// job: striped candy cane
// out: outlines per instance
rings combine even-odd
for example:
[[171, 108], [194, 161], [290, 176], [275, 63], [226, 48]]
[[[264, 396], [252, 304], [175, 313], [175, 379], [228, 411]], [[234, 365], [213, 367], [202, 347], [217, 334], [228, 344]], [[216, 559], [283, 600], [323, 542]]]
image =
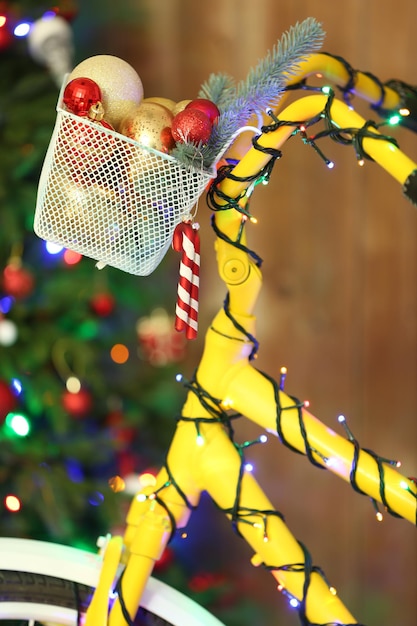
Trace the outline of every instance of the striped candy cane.
[[174, 250], [182, 253], [179, 272], [180, 276], [178, 284], [176, 310], [175, 329], [180, 332], [185, 331], [187, 339], [195, 339], [197, 335], [198, 323], [199, 269], [200, 271], [200, 241], [198, 231], [199, 225], [187, 220], [177, 225], [174, 231], [172, 245]]

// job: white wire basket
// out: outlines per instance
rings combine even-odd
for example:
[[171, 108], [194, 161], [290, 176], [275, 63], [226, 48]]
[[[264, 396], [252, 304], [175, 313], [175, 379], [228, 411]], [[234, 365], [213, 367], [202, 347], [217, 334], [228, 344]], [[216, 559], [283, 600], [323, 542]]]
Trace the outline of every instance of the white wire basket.
[[85, 118], [73, 114], [60, 107], [62, 91], [57, 108], [57, 120], [45, 159], [39, 183], [34, 223], [34, 231], [40, 238], [60, 245], [97, 261], [99, 267], [108, 265], [134, 275], [146, 276], [155, 270], [169, 249], [175, 227], [190, 214], [213, 176], [213, 172], [186, 166], [171, 156], [144, 146], [118, 133]]

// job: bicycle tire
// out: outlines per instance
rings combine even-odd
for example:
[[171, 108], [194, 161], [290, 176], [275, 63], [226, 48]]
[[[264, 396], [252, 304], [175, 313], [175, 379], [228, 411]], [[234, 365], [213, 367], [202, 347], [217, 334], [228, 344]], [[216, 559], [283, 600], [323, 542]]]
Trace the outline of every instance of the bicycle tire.
[[[6, 626], [20, 626], [23, 620], [32, 625], [49, 623], [58, 626], [76, 626], [79, 615], [85, 613], [98, 580], [101, 564], [100, 555], [67, 546], [34, 540], [9, 538], [0, 538], [0, 622]], [[142, 598], [141, 604], [134, 622], [135, 626], [224, 626], [220, 621], [205, 609], [177, 590], [150, 576]]]

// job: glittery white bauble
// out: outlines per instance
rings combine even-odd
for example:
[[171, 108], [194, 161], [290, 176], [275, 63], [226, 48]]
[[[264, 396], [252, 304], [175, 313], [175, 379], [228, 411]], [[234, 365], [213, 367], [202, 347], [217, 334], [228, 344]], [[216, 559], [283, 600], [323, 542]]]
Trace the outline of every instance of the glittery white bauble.
[[98, 55], [86, 59], [76, 66], [69, 76], [68, 81], [81, 77], [89, 78], [97, 83], [101, 88], [105, 119], [117, 130], [122, 119], [126, 117], [143, 99], [143, 87], [141, 79], [132, 66], [120, 58], [110, 55]]

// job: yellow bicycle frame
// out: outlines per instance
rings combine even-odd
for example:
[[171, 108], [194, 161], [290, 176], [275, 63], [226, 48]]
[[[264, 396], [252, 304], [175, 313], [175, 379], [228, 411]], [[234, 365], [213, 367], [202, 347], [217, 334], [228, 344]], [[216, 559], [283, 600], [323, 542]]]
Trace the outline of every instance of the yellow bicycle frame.
[[[263, 281], [260, 270], [244, 247], [237, 248], [234, 243], [245, 244], [245, 218], [240, 211], [228, 206], [226, 198], [234, 198], [245, 208], [250, 193], [248, 178], [258, 174], [272, 156], [253, 147], [232, 170], [233, 177], [226, 176], [213, 190], [220, 209], [214, 213], [215, 226], [225, 237], [218, 237], [215, 245], [219, 273], [228, 290], [228, 312], [223, 308], [218, 312], [206, 334], [204, 351], [195, 376], [202, 395], [191, 385], [164, 466], [158, 474], [155, 485], [140, 492], [133, 499], [127, 518], [123, 560], [126, 564], [120, 585], [120, 595], [111, 609], [108, 625], [127, 626], [126, 612], [134, 619], [144, 587], [173, 530], [185, 526], [192, 511], [198, 504], [201, 492], [205, 490], [234, 523], [237, 530], [254, 549], [253, 563], [266, 565], [276, 580], [279, 588], [303, 605], [308, 620], [315, 623], [358, 624], [334, 591], [314, 568], [308, 572], [305, 552], [279, 515], [270, 514], [275, 510], [252, 475], [242, 471], [241, 457], [224, 423], [212, 416], [219, 405], [242, 414], [270, 432], [277, 432], [277, 407], [280, 411], [281, 434], [294, 449], [306, 454], [306, 434], [313, 460], [347, 481], [351, 481], [351, 472], [357, 450], [353, 441], [336, 434], [281, 390], [277, 391], [271, 380], [256, 369], [249, 358], [253, 346], [249, 338], [255, 334], [254, 306]], [[319, 115], [326, 105], [326, 95], [312, 95], [297, 100], [284, 109], [280, 117], [290, 123], [258, 137], [258, 142], [261, 147], [279, 149], [303, 121], [307, 122]], [[389, 141], [378, 139], [376, 129], [374, 135], [363, 137], [363, 148], [372, 159], [403, 185], [417, 169], [417, 165]], [[384, 462], [384, 495], [391, 511], [416, 524], [416, 485]], [[356, 480], [358, 488], [375, 500], [382, 501], [380, 468], [371, 454], [362, 449], [357, 457]], [[331, 120], [340, 128], [362, 128], [365, 120], [343, 103], [334, 99], [330, 109]], [[86, 626], [106, 626], [108, 614], [93, 600], [87, 613]], [[317, 54], [302, 67], [305, 74], [323, 68], [323, 59]], [[108, 596], [110, 578], [104, 565], [100, 597]], [[340, 68], [334, 68], [331, 60], [326, 56], [326, 71], [337, 79]], [[355, 86], [362, 94], [371, 88], [364, 79]], [[114, 558], [109, 568], [114, 572]]]

